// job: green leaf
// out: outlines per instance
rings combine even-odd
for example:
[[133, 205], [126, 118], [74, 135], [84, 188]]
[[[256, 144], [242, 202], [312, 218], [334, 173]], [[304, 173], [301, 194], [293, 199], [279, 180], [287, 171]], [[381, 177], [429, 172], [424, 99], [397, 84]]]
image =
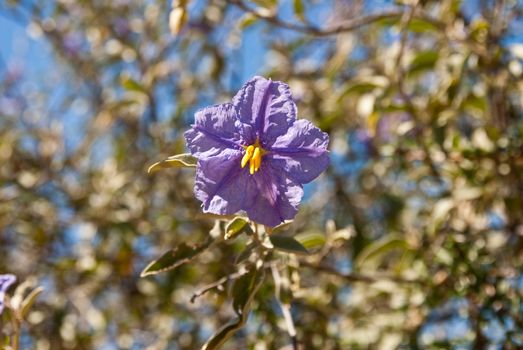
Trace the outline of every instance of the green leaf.
[[402, 238], [395, 235], [388, 235], [366, 246], [356, 258], [355, 265], [359, 268], [366, 264], [374, 263], [381, 258], [386, 254], [394, 250], [409, 250], [410, 247], [406, 241]]
[[21, 305], [21, 318], [25, 318], [36, 301], [37, 297], [43, 292], [43, 288], [41, 287], [37, 287], [28, 294], [23, 301]]
[[309, 254], [309, 251], [299, 242], [294, 238], [281, 235], [271, 235], [269, 238], [274, 248], [280, 250], [285, 251], [290, 253], [303, 254]]
[[239, 28], [243, 30], [253, 25], [258, 21], [258, 17], [255, 16], [251, 13], [247, 13], [240, 19], [239, 24]]
[[165, 253], [158, 259], [150, 263], [141, 273], [140, 277], [144, 277], [150, 275], [154, 275], [163, 272], [171, 270], [181, 265], [186, 263], [201, 253], [210, 246], [213, 240], [209, 239], [202, 244], [194, 246], [190, 246], [185, 243], [181, 244], [175, 248]]
[[305, 232], [299, 234], [295, 236], [295, 238], [302, 246], [308, 250], [315, 249], [317, 249], [323, 247], [326, 241], [325, 236], [324, 234], [317, 232]]
[[186, 10], [185, 6], [176, 6], [178, 7], [173, 7], [169, 15], [169, 26], [171, 33], [175, 36], [179, 34], [188, 21], [188, 14]]
[[426, 20], [419, 18], [413, 18], [410, 22], [408, 26], [408, 30], [409, 30], [416, 33], [422, 33], [431, 32], [438, 33], [440, 32], [437, 25]]
[[421, 72], [421, 71], [433, 69], [439, 57], [439, 53], [437, 51], [427, 50], [428, 51], [423, 51], [419, 53], [415, 56], [411, 62], [409, 67], [408, 74], [410, 75]]
[[181, 168], [185, 167], [192, 168], [196, 167], [197, 163], [197, 159], [190, 154], [178, 154], [180, 155], [175, 155], [168, 158], [162, 161], [155, 163], [148, 168], [147, 173], [153, 173], [157, 171], [162, 169], [175, 168]]
[[304, 13], [305, 15], [305, 10], [304, 5], [302, 0], [293, 0], [293, 3], [294, 13], [296, 16], [298, 18], [303, 21], [304, 19], [305, 21]]
[[385, 88], [389, 85], [389, 81], [386, 77], [382, 76], [372, 76], [366, 77], [356, 78], [346, 85], [345, 89], [341, 92], [340, 100], [350, 95], [361, 95], [366, 94], [372, 92], [377, 89], [381, 89]]
[[254, 3], [261, 7], [265, 9], [271, 10], [276, 8], [278, 4], [278, 0], [252, 0]]
[[254, 267], [251, 271], [240, 277], [234, 282], [232, 290], [233, 302], [233, 309], [237, 315], [236, 319], [230, 322], [223, 327], [216, 333], [203, 345], [202, 350], [213, 350], [218, 349], [240, 329], [243, 327], [247, 320], [251, 305], [255, 295], [263, 282], [265, 275], [264, 270], [256, 270]]
[[[439, 33], [440, 31], [437, 24], [420, 18], [412, 18], [407, 27], [409, 31], [417, 33], [426, 33], [428, 32]], [[391, 27], [395, 25], [400, 25], [402, 17], [403, 16], [399, 15], [394, 17], [382, 19], [374, 23], [388, 27]]]
[[147, 89], [141, 84], [135, 80], [130, 77], [126, 76], [128, 77], [122, 77], [121, 80], [121, 84], [124, 89], [131, 91], [140, 92], [146, 94], [147, 94]]
[[273, 228], [272, 231], [273, 233], [284, 232], [288, 230], [293, 222], [292, 220], [283, 223]]
[[253, 234], [253, 230], [246, 219], [240, 217], [236, 217], [231, 221], [227, 224], [225, 231], [225, 240], [230, 239], [235, 237], [244, 232], [248, 234]]

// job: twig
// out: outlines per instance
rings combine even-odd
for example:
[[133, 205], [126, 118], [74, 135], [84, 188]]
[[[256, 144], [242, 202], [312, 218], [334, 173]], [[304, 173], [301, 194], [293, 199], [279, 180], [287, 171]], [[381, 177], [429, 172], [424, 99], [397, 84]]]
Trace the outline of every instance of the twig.
[[[370, 24], [383, 20], [395, 18], [401, 16], [402, 12], [396, 10], [373, 14], [368, 15], [349, 20], [338, 25], [326, 28], [321, 28], [311, 25], [303, 25], [282, 20], [276, 16], [256, 9], [252, 9], [241, 0], [227, 0], [232, 4], [260, 19], [279, 27], [316, 36], [327, 36], [353, 31]], [[434, 25], [439, 28], [443, 28], [445, 26], [440, 22], [427, 16], [421, 16], [420, 18]]]
[[7, 308], [10, 311], [11, 321], [13, 328], [13, 333], [11, 339], [11, 348], [9, 349], [15, 350], [19, 350], [20, 346], [20, 340], [22, 324], [22, 318], [18, 310], [13, 307], [11, 302], [11, 298], [6, 294], [5, 304]]
[[272, 265], [271, 270], [273, 277], [275, 285], [275, 290], [278, 302], [282, 311], [286, 324], [287, 331], [290, 337], [292, 342], [293, 350], [298, 350], [298, 346], [297, 335], [295, 327], [290, 310], [290, 304], [282, 302], [280, 297], [280, 293], [282, 284], [282, 280], [276, 265]]
[[242, 276], [248, 272], [244, 270], [237, 272], [226, 276], [216, 281], [205, 286], [201, 289], [194, 293], [190, 299], [191, 303], [194, 303], [196, 299], [205, 294], [211, 290], [215, 288], [217, 288], [226, 283], [229, 281], [236, 279]]
[[304, 260], [300, 260], [300, 265], [322, 272], [339, 277], [349, 282], [357, 282], [372, 283], [377, 282], [381, 280], [389, 280], [397, 283], [414, 284], [424, 284], [424, 282], [419, 280], [401, 278], [401, 277], [394, 276], [382, 274], [371, 275], [366, 275], [355, 273], [343, 273], [331, 267], [324, 264], [313, 264]]
[[[405, 90], [404, 81], [405, 73], [401, 62], [403, 57], [408, 37], [408, 27], [415, 15], [418, 5], [418, 1], [415, 1], [412, 5], [409, 11], [405, 11], [401, 20], [401, 29], [400, 45], [397, 58], [396, 59], [397, 75], [396, 80], [399, 94], [404, 102], [407, 109], [412, 118], [419, 122], [423, 121], [419, 116], [412, 100]], [[430, 151], [425, 143], [425, 140], [418, 130], [415, 130], [415, 134], [418, 142], [425, 153], [424, 161], [429, 168], [432, 174], [437, 180], [441, 181], [441, 175], [438, 169], [432, 160], [430, 153]]]
[[[235, 279], [239, 278], [249, 272], [243, 268], [239, 271], [223, 277], [222, 278], [203, 287], [199, 290], [194, 293], [190, 299], [191, 303], [194, 303], [196, 299], [210, 291], [215, 288], [218, 288], [224, 284]], [[265, 264], [262, 268], [264, 269], [271, 268], [274, 264], [270, 262]]]

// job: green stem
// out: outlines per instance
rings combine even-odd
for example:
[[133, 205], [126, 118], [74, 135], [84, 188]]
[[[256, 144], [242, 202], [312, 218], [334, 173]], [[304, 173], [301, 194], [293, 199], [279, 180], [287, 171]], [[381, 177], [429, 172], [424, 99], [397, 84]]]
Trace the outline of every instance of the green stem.
[[21, 323], [19, 319], [15, 316], [13, 318], [14, 333], [11, 340], [11, 346], [13, 350], [19, 350], [20, 339], [21, 331]]

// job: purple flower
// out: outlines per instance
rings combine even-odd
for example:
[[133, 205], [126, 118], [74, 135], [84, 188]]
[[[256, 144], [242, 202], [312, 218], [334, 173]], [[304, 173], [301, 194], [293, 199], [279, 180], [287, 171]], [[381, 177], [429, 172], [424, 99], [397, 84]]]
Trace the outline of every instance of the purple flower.
[[6, 274], [4, 275], [0, 275], [0, 314], [1, 314], [4, 308], [4, 302], [5, 294], [8, 288], [16, 281], [16, 277], [14, 275], [10, 274]]
[[195, 185], [195, 195], [202, 203], [204, 212], [224, 215], [244, 210], [251, 220], [272, 227], [295, 217], [303, 192], [302, 185], [311, 181], [322, 173], [329, 164], [328, 146], [329, 136], [308, 121], [296, 119], [297, 109], [288, 86], [281, 82], [268, 80], [262, 77], [254, 77], [243, 86], [233, 99], [232, 103], [225, 103], [205, 108], [196, 112], [194, 126], [184, 134], [189, 148], [198, 161]]

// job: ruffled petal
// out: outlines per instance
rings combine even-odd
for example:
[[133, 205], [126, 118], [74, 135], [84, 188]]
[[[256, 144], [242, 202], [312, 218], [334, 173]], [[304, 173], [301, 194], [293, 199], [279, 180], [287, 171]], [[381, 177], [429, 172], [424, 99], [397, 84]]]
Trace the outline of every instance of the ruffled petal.
[[323, 172], [329, 166], [329, 153], [327, 149], [329, 141], [328, 134], [323, 132], [309, 121], [302, 119], [297, 121], [289, 128], [287, 133], [277, 138], [269, 150], [271, 152], [264, 157], [272, 163], [273, 167], [279, 169], [279, 171], [287, 173], [295, 181], [302, 184], [308, 183], [313, 180]]
[[262, 146], [267, 147], [279, 136], [285, 134], [288, 128], [293, 124], [296, 119], [297, 109], [288, 85], [278, 81], [273, 81], [257, 76], [246, 83], [240, 90], [233, 99], [233, 103], [236, 109], [238, 117], [245, 124], [252, 126], [252, 132], [248, 141], [250, 143], [254, 143], [257, 137], [261, 140]]
[[[241, 144], [243, 144], [243, 137], [244, 129], [249, 127], [242, 124], [236, 116], [236, 112], [232, 104], [228, 103], [211, 106], [200, 110], [195, 113], [195, 122], [192, 128], [184, 133], [188, 147], [197, 158], [214, 156], [229, 148], [236, 149], [241, 149]], [[249, 130], [246, 134], [250, 134]]]
[[195, 195], [202, 203], [204, 212], [212, 213], [222, 215], [234, 214], [242, 209], [242, 205], [250, 205], [256, 192], [255, 184], [249, 173], [247, 167], [242, 169], [240, 165], [242, 156], [242, 152], [238, 150], [234, 150], [230, 149], [223, 152], [218, 156], [199, 159], [198, 164], [195, 183]]
[[4, 302], [5, 294], [8, 288], [16, 281], [16, 277], [14, 275], [10, 274], [6, 274], [4, 275], [0, 275], [0, 314], [1, 314], [4, 308]]
[[217, 156], [198, 160], [198, 165], [195, 184], [195, 195], [202, 203], [204, 212], [222, 215], [234, 214], [240, 211], [245, 211], [250, 219], [261, 224], [274, 227], [286, 220], [292, 219], [296, 215], [303, 193], [302, 186], [277, 168], [273, 167], [270, 162], [263, 163], [259, 171], [252, 176], [247, 168], [241, 168], [240, 164], [242, 155], [241, 151], [228, 150]]
[[272, 227], [276, 226], [286, 220], [293, 219], [297, 213], [300, 201], [303, 196], [303, 189], [301, 185], [289, 177], [284, 172], [280, 172], [278, 168], [273, 168], [269, 162], [262, 164], [261, 170], [252, 175], [256, 188], [256, 195], [250, 201], [246, 201], [243, 208], [247, 213], [250, 219], [261, 224]]

